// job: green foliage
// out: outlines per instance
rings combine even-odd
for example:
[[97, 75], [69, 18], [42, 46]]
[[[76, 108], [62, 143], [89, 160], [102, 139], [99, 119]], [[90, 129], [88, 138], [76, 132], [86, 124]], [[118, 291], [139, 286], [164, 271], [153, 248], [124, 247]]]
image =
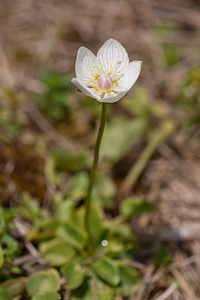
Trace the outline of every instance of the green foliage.
[[65, 277], [67, 280], [67, 286], [66, 286], [68, 290], [73, 290], [77, 288], [83, 283], [86, 271], [82, 266], [75, 261], [71, 261], [63, 267], [62, 272]]
[[74, 201], [73, 201], [70, 199], [67, 200], [65, 199], [60, 202], [61, 203], [56, 203], [55, 206], [55, 217], [58, 222], [63, 224], [69, 221], [69, 219], [73, 211], [74, 211], [75, 205]]
[[75, 175], [70, 183], [70, 185], [67, 191], [67, 192], [66, 196], [70, 198], [69, 199], [76, 201], [81, 199], [82, 198], [86, 195], [87, 188], [89, 183], [89, 179], [87, 173], [83, 172], [81, 172], [76, 175]]
[[2, 285], [2, 286], [12, 297], [16, 296], [20, 294], [24, 291], [26, 282], [26, 278], [24, 277], [18, 277], [5, 281]]
[[0, 247], [0, 269], [2, 267], [4, 260], [3, 250], [1, 246]]
[[121, 293], [125, 296], [129, 296], [134, 294], [134, 292], [136, 292], [141, 282], [141, 278], [140, 275], [137, 270], [132, 267], [129, 266], [124, 264], [120, 264], [119, 266], [120, 270], [120, 274], [121, 282], [120, 289]]
[[55, 292], [59, 290], [60, 286], [60, 280], [58, 272], [54, 269], [50, 269], [48, 270], [40, 271], [35, 273], [30, 276], [26, 283], [26, 287], [27, 291], [30, 296], [34, 296], [38, 294], [39, 293], [51, 292]]
[[164, 44], [163, 47], [164, 61], [165, 59], [166, 65], [168, 65], [170, 67], [174, 66], [179, 60], [179, 56], [177, 47], [175, 45], [171, 44]]
[[151, 101], [151, 99], [149, 99], [148, 91], [142, 86], [138, 85], [135, 89], [135, 91], [133, 97], [126, 97], [121, 103], [122, 106], [127, 109], [128, 112], [133, 114], [133, 115], [138, 117], [143, 120], [144, 124], [144, 130], [148, 130], [152, 128], [151, 119], [153, 117], [157, 117], [161, 118], [166, 116], [166, 112], [163, 106], [155, 102]]
[[148, 202], [140, 198], [135, 197], [131, 197], [126, 199], [122, 202], [120, 209], [121, 213], [126, 217], [138, 216], [144, 213], [150, 213], [155, 212], [158, 210], [156, 205], [153, 203]]
[[73, 247], [77, 249], [79, 249], [84, 248], [84, 247], [86, 244], [86, 233], [85, 233], [79, 228], [73, 224], [69, 223], [67, 223], [63, 226], [58, 228], [57, 234], [59, 238], [66, 242]]
[[0, 287], [0, 300], [12, 300], [12, 298], [6, 290]]
[[169, 251], [165, 245], [161, 245], [157, 254], [157, 256], [155, 260], [155, 264], [158, 266], [164, 265], [168, 265], [172, 263], [173, 262], [172, 257], [169, 252]]
[[133, 145], [138, 139], [140, 137], [143, 135], [145, 126], [146, 125], [144, 121], [142, 120], [137, 119], [132, 121], [126, 119], [120, 118], [116, 118], [111, 121], [111, 122], [107, 127], [104, 135], [102, 141], [102, 145], [101, 150], [104, 156], [110, 160], [115, 162], [121, 158], [130, 150]]
[[176, 28], [176, 24], [172, 23], [173, 22], [170, 22], [166, 23], [162, 23], [158, 25], [157, 31], [159, 35], [165, 41], [162, 45], [163, 49], [163, 59], [165, 63], [168, 67], [171, 67], [175, 65], [180, 59], [179, 51], [178, 47], [174, 44], [167, 42], [165, 42], [169, 40], [173, 33]]
[[95, 181], [93, 192], [93, 198], [95, 202], [99, 202], [97, 203], [102, 207], [109, 208], [113, 206], [113, 200], [116, 193], [116, 185], [113, 180], [109, 176], [100, 174], [97, 174]]
[[48, 116], [55, 120], [59, 120], [65, 117], [66, 114], [68, 110], [68, 97], [71, 91], [71, 86], [69, 85], [70, 79], [70, 77], [65, 74], [61, 74], [51, 70], [47, 70], [43, 73], [42, 78], [42, 82], [43, 82], [45, 86], [45, 90], [43, 94], [38, 94], [36, 98], [35, 99], [39, 105], [45, 112]]
[[[96, 291], [100, 300], [112, 299], [116, 293], [127, 296], [132, 295], [138, 288], [140, 281], [140, 277], [138, 273], [135, 269], [124, 264], [121, 259], [129, 257], [129, 253], [133, 254], [135, 250], [135, 240], [131, 232], [130, 227], [123, 219], [114, 218], [109, 221], [105, 222], [105, 216], [101, 206], [93, 201], [91, 219], [91, 230], [94, 243], [91, 254], [91, 246], [84, 225], [84, 215], [85, 211], [84, 206], [79, 204], [81, 192], [78, 196], [73, 197], [74, 193], [72, 187], [77, 179], [77, 174], [69, 187], [68, 197], [70, 194], [73, 200], [69, 199], [56, 198], [53, 206], [55, 206], [55, 213], [51, 217], [51, 223], [47, 212], [36, 204], [32, 204], [33, 199], [27, 195], [21, 203], [23, 208], [22, 212], [27, 220], [31, 221], [34, 227], [34, 234], [28, 233], [28, 237], [39, 243], [39, 250], [46, 261], [53, 267], [59, 267], [66, 280], [65, 288], [71, 291], [71, 296], [73, 300], [84, 299], [94, 299], [93, 286], [95, 281]], [[15, 295], [26, 286], [27, 293], [34, 299], [45, 299], [49, 297], [57, 299], [58, 295], [57, 293], [60, 288], [60, 281], [58, 272], [54, 269], [47, 270], [36, 272], [24, 281], [18, 281], [18, 288], [14, 288]], [[100, 195], [100, 190], [99, 186], [95, 191], [95, 195]], [[47, 232], [46, 224], [50, 224], [49, 235], [46, 234]], [[145, 205], [139, 213], [146, 212], [147, 209]], [[139, 204], [135, 212], [138, 213]], [[83, 177], [84, 179], [85, 174], [81, 173]], [[111, 193], [108, 187], [109, 193]]]
[[178, 98], [177, 96], [178, 104], [178, 108], [185, 112], [185, 116], [182, 124], [183, 124], [184, 129], [188, 129], [191, 130], [191, 134], [192, 136], [194, 130], [193, 129], [200, 124], [200, 113], [199, 115], [200, 107], [200, 88], [199, 84], [200, 78], [200, 66], [198, 66], [188, 72], [184, 81], [181, 85], [179, 89]]
[[74, 249], [65, 242], [62, 241], [57, 239], [53, 239], [53, 240], [41, 243], [40, 245], [40, 249], [41, 253], [43, 253], [45, 259], [53, 266], [60, 266], [72, 260], [75, 254], [75, 253]]
[[84, 151], [83, 151], [76, 153], [73, 152], [65, 149], [57, 149], [52, 152], [52, 156], [54, 160], [55, 167], [57, 171], [77, 171], [82, 169], [88, 167], [89, 163], [89, 161], [88, 154]]
[[84, 281], [82, 285], [78, 288], [72, 291], [71, 294], [71, 299], [74, 300], [90, 300], [94, 299], [92, 288], [92, 282], [91, 278], [87, 277]]
[[103, 235], [105, 231], [105, 227], [103, 221], [103, 213], [99, 206], [94, 203], [92, 203], [91, 208], [91, 212], [89, 220], [90, 227], [91, 229], [91, 233], [90, 231], [93, 241], [95, 241], [97, 245], [99, 244], [102, 239]]
[[[2, 288], [12, 297], [23, 295], [26, 299], [37, 300], [57, 300], [62, 298], [65, 289], [70, 292], [71, 300], [92, 300], [96, 297], [100, 300], [112, 300], [117, 296], [129, 298], [137, 291], [141, 282], [141, 277], [138, 271], [127, 263], [128, 259], [132, 259], [137, 252], [137, 242], [132, 232], [129, 218], [156, 211], [157, 207], [153, 204], [139, 198], [133, 197], [122, 199], [121, 205], [117, 206], [117, 181], [111, 177], [113, 165], [121, 160], [143, 139], [148, 142], [154, 129], [154, 118], [159, 123], [161, 118], [167, 119], [166, 111], [158, 104], [149, 100], [147, 91], [140, 85], [135, 91], [133, 98], [127, 97], [119, 105], [126, 111], [130, 118], [118, 114], [108, 122], [102, 144], [101, 154], [103, 158], [103, 163], [96, 176], [92, 196], [91, 216], [89, 221], [91, 230], [92, 241], [89, 239], [84, 220], [85, 210], [84, 203], [89, 182], [89, 170], [92, 162], [90, 150], [78, 147], [76, 152], [63, 148], [58, 148], [50, 152], [46, 159], [45, 172], [48, 188], [48, 192], [42, 204], [38, 202], [27, 193], [23, 194], [19, 205], [20, 215], [29, 230], [24, 240], [29, 240], [39, 251], [46, 264], [44, 270], [36, 272], [26, 277], [19, 277], [3, 283]], [[62, 119], [69, 116], [75, 107], [79, 112], [80, 106], [84, 107], [88, 124], [94, 124], [99, 114], [100, 110], [96, 103], [86, 98], [80, 103], [70, 97], [70, 91], [63, 80], [63, 76], [51, 71], [45, 74], [43, 81], [47, 90], [37, 98], [40, 107], [47, 116], [59, 126]], [[12, 233], [15, 229], [11, 210], [5, 218], [5, 210], [3, 210], [3, 218], [0, 210], [0, 221], [4, 223], [3, 234], [8, 230]], [[13, 248], [5, 246], [5, 242], [0, 248], [0, 264], [5, 273], [6, 250]], [[88, 146], [95, 136], [91, 134]], [[7, 240], [14, 238], [7, 233]]]
[[61, 296], [56, 292], [46, 292], [44, 293], [40, 293], [36, 295], [31, 299], [33, 300], [57, 300], [61, 299]]
[[0, 267], [11, 268], [11, 272], [12, 270], [14, 272], [18, 270], [16, 269], [12, 266], [12, 261], [19, 253], [19, 249], [17, 240], [12, 236], [11, 231], [11, 230], [15, 229], [14, 219], [18, 212], [18, 210], [14, 208], [4, 208], [0, 206]]
[[29, 194], [25, 193], [22, 196], [22, 204], [21, 211], [24, 217], [31, 220], [35, 223], [40, 220], [46, 217], [47, 217], [47, 213], [45, 210], [41, 209], [39, 205], [36, 200], [32, 198]]
[[120, 276], [118, 264], [113, 260], [105, 255], [103, 256], [98, 258], [93, 264], [93, 268], [95, 272], [102, 280], [111, 285], [115, 286], [119, 284], [120, 280]]

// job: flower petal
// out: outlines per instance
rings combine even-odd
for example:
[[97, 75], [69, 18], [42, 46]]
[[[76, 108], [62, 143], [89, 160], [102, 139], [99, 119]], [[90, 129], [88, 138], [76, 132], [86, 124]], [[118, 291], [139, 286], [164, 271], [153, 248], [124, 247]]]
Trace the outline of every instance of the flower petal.
[[128, 55], [124, 47], [117, 41], [113, 39], [108, 39], [99, 50], [97, 54], [97, 58], [102, 66], [104, 65], [105, 71], [109, 72], [111, 69], [111, 67], [112, 65], [114, 69], [117, 65], [118, 67], [117, 71], [118, 70], [119, 71], [128, 65], [129, 61]]
[[92, 93], [92, 91], [93, 89], [86, 88], [88, 87], [83, 84], [85, 83], [82, 83], [79, 79], [75, 78], [72, 78], [71, 82], [82, 92], [87, 96], [89, 96], [95, 99], [99, 100], [100, 97], [99, 96]]
[[91, 68], [95, 65], [96, 61], [96, 56], [90, 50], [85, 47], [80, 47], [78, 51], [76, 60], [75, 69], [76, 74], [77, 78], [85, 82], [89, 82], [87, 81], [90, 80], [91, 76]]
[[116, 95], [112, 95], [106, 96], [103, 98], [96, 99], [100, 102], [102, 102], [113, 103], [119, 100], [124, 96], [125, 96], [125, 94], [129, 91], [125, 90], [122, 90], [124, 91], [119, 91]]
[[141, 70], [141, 66], [142, 62], [140, 61], [134, 61], [130, 63], [129, 64], [123, 71], [124, 75], [120, 80], [119, 85], [120, 89], [121, 88], [128, 90], [132, 87], [138, 78]]

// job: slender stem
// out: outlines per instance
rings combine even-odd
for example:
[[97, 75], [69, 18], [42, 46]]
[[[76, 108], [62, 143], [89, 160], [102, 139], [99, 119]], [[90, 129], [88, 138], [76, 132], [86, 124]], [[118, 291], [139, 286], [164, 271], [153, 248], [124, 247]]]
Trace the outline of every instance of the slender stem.
[[94, 152], [93, 163], [90, 176], [90, 181], [87, 193], [86, 203], [85, 222], [85, 226], [89, 236], [92, 244], [93, 242], [93, 240], [90, 225], [91, 204], [93, 186], [95, 179], [96, 171], [98, 163], [99, 153], [100, 146], [104, 130], [106, 121], [106, 103], [103, 102], [102, 105], [101, 119], [98, 131], [98, 133]]

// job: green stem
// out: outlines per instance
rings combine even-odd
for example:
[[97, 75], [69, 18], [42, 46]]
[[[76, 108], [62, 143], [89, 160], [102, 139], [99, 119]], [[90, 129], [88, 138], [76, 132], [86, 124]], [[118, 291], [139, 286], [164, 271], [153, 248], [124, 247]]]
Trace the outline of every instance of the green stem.
[[86, 203], [85, 222], [85, 226], [89, 236], [91, 243], [93, 243], [93, 239], [91, 230], [90, 225], [91, 204], [93, 186], [95, 179], [96, 171], [98, 163], [99, 153], [100, 146], [104, 130], [106, 121], [106, 103], [103, 102], [102, 106], [101, 119], [97, 137], [94, 154], [93, 161], [93, 163], [90, 176], [90, 181], [87, 193]]

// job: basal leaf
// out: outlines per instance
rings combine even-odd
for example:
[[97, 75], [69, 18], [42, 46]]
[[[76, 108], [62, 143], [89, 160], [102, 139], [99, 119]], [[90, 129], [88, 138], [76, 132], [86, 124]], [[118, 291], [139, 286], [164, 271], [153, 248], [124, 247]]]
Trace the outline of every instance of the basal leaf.
[[47, 292], [43, 293], [40, 293], [34, 296], [31, 300], [57, 300], [61, 299], [61, 296], [56, 292]]
[[85, 270], [76, 262], [75, 261], [71, 261], [63, 267], [62, 272], [65, 277], [67, 280], [67, 288], [68, 290], [72, 290], [77, 288], [83, 283], [85, 274]]
[[46, 242], [41, 243], [40, 246], [40, 250], [43, 254], [45, 259], [52, 265], [55, 266], [59, 266], [63, 265], [67, 263], [74, 257], [75, 253], [74, 249], [69, 245], [65, 242], [58, 239], [53, 239], [53, 240]]
[[26, 280], [28, 280], [24, 277], [17, 277], [19, 278], [14, 278], [6, 281], [1, 285], [12, 297], [13, 295], [13, 297], [18, 295], [22, 293], [25, 288]]
[[39, 293], [51, 292], [55, 292], [59, 290], [60, 286], [60, 280], [58, 272], [54, 269], [47, 269], [49, 270], [40, 271], [35, 273], [30, 276], [26, 284], [26, 288], [28, 293], [30, 296], [34, 296], [38, 294]]
[[121, 286], [121, 291], [124, 296], [130, 296], [134, 294], [138, 288], [141, 282], [141, 278], [137, 270], [129, 266], [124, 264], [120, 264], [120, 268]]
[[158, 209], [156, 205], [156, 204], [148, 202], [140, 198], [134, 197], [129, 197], [123, 201], [121, 205], [120, 210], [123, 215], [127, 217], [138, 216], [144, 213], [149, 213], [156, 212]]
[[57, 234], [59, 238], [66, 242], [73, 247], [80, 249], [84, 247], [86, 243], [86, 237], [83, 233], [83, 231], [73, 224], [68, 223], [58, 228]]
[[133, 120], [135, 121], [120, 118], [116, 118], [109, 124], [102, 141], [102, 147], [101, 147], [103, 155], [109, 159], [115, 162], [121, 158], [130, 150], [132, 146], [137, 140], [143, 134], [146, 127], [146, 123], [143, 119], [139, 119]]
[[114, 286], [118, 285], [120, 281], [120, 275], [118, 265], [115, 261], [106, 256], [101, 256], [103, 257], [99, 257], [93, 264], [93, 268], [96, 274], [103, 280], [107, 283]]

